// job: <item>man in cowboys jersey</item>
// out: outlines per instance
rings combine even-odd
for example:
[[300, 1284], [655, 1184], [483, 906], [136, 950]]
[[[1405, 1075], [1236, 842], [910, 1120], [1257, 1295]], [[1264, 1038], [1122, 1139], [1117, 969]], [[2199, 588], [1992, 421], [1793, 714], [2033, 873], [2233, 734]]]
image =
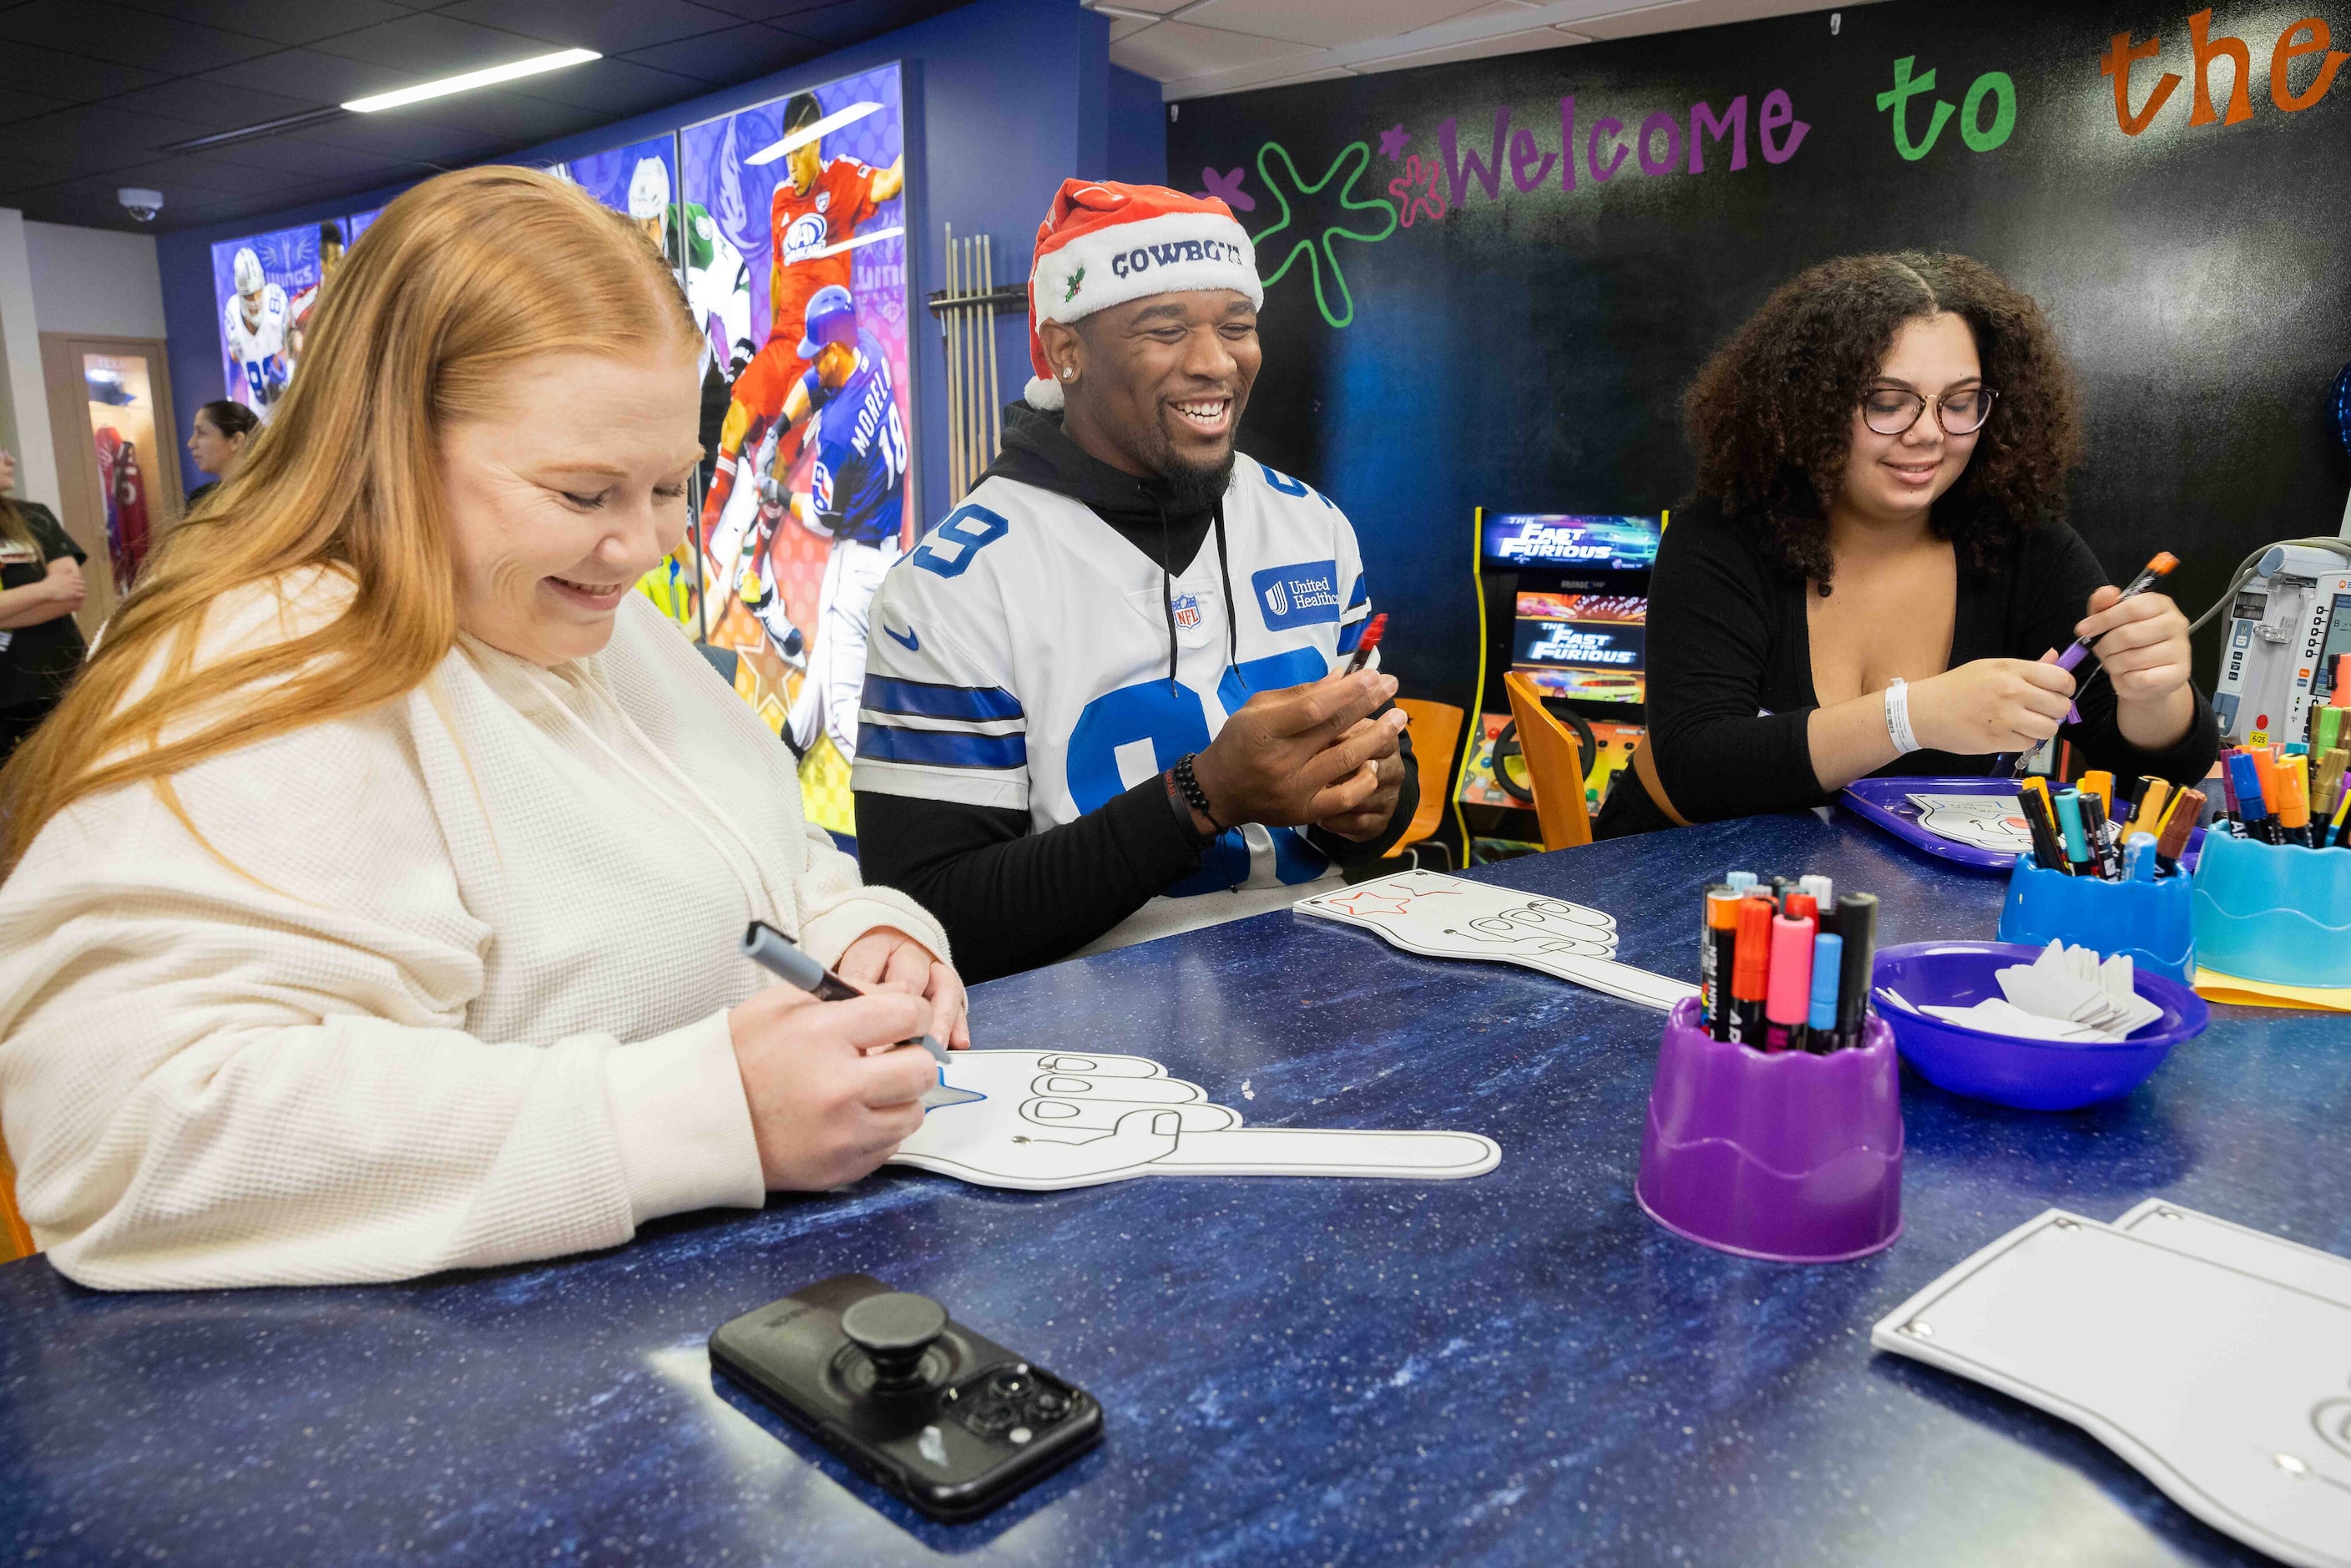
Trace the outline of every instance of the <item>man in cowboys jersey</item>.
[[1033, 381], [1007, 413], [1005, 450], [962, 504], [889, 571], [875, 599], [853, 781], [861, 857], [869, 879], [904, 888], [942, 918], [965, 974], [980, 977], [1289, 904], [1342, 865], [1376, 859], [1402, 834], [1418, 800], [1391, 678], [1373, 668], [1343, 674], [1372, 609], [1353, 527], [1329, 498], [1234, 449], [1234, 436], [1260, 363], [1255, 313], [1263, 298], [1248, 237], [1224, 204], [1165, 189], [1067, 181], [1040, 236], [1030, 287]]

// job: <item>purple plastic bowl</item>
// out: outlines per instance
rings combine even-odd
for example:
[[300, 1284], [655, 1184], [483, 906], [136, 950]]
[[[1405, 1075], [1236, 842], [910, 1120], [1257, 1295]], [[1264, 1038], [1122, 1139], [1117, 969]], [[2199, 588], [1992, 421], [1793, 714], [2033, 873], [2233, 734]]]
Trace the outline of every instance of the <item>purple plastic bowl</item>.
[[1896, 1060], [1892, 1037], [1881, 1021], [1870, 1020], [1862, 1047], [1825, 1055], [1764, 1053], [1743, 1045], [1716, 1041], [1698, 1025], [1695, 998], [1679, 1003], [1668, 1019], [1645, 1127], [1635, 1196], [1646, 1212], [1675, 1233], [1723, 1251], [1780, 1261], [1826, 1262], [1858, 1258], [1888, 1247], [1901, 1232], [1900, 1186], [1903, 1141]]
[[[1928, 1081], [1951, 1092], [2019, 1109], [2053, 1111], [2084, 1107], [2127, 1093], [2156, 1071], [2174, 1046], [2202, 1032], [2210, 1019], [2206, 1003], [2186, 985], [2135, 966], [2135, 989], [2163, 1009], [2162, 1016], [2122, 1041], [2106, 1044], [2075, 1044], [2011, 1038], [1927, 1017], [1874, 997], [1878, 1014], [1890, 1024], [1899, 1053]], [[1873, 985], [1895, 990], [1915, 1004], [1965, 1007], [2001, 995], [1996, 971], [2036, 960], [2042, 948], [2014, 944], [1954, 941], [1911, 944], [1883, 948], [1876, 955]]]

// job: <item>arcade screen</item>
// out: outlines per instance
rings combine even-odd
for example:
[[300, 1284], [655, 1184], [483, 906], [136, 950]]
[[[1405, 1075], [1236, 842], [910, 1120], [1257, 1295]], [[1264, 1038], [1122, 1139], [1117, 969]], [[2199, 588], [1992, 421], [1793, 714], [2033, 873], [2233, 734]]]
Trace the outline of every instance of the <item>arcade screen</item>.
[[1599, 702], [1639, 704], [1645, 699], [1643, 664], [1646, 599], [1641, 596], [1587, 592], [1521, 591], [1517, 594], [1512, 640], [1512, 665], [1531, 674], [1548, 695]]
[[1654, 566], [1663, 523], [1656, 517], [1529, 514], [1497, 514], [1484, 518], [1481, 551], [1486, 566], [1498, 570], [1552, 570], [1582, 573], [1606, 571], [1646, 571]]

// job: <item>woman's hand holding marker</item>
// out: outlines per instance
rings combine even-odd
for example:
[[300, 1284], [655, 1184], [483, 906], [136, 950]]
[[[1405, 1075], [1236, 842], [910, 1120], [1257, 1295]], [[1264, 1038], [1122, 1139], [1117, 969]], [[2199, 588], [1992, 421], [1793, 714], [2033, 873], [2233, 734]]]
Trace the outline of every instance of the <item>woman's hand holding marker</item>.
[[2042, 662], [2011, 659], [1979, 659], [1912, 685], [1907, 695], [1911, 727], [1921, 747], [1970, 757], [2028, 749], [2055, 735], [2072, 705], [2075, 685], [2073, 674], [2053, 664], [2054, 653]]
[[2089, 614], [2076, 626], [2077, 636], [2091, 643], [2118, 697], [2124, 703], [2158, 701], [2185, 688], [2192, 675], [2189, 620], [2168, 597], [2149, 591], [2126, 597], [2124, 591], [2111, 585], [2098, 589], [2089, 600]]

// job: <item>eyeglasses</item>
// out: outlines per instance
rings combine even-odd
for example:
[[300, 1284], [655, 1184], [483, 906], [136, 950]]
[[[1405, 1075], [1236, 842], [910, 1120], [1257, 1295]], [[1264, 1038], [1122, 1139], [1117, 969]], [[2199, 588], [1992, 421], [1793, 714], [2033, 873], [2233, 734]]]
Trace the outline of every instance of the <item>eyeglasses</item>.
[[1974, 434], [1985, 424], [1998, 394], [1991, 389], [1979, 385], [1929, 398], [1905, 389], [1880, 387], [1866, 390], [1860, 402], [1866, 427], [1880, 435], [1894, 436], [1905, 434], [1914, 426], [1931, 402], [1936, 407], [1938, 422], [1945, 434], [1958, 436]]

